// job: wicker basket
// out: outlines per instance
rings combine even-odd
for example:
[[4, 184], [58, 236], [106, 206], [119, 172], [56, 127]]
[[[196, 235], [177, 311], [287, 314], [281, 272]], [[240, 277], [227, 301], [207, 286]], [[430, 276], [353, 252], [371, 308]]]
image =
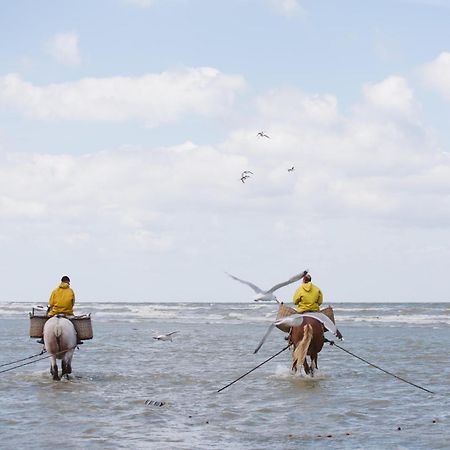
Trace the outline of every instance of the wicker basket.
[[30, 318], [30, 330], [29, 334], [31, 338], [42, 338], [43, 336], [43, 330], [45, 323], [48, 319], [48, 317], [46, 316], [40, 316], [34, 315], [31, 313], [29, 314]]
[[[283, 303], [280, 303], [276, 318], [276, 320], [279, 320], [290, 315], [299, 313], [294, 308], [287, 306]], [[327, 307], [319, 311], [332, 320], [333, 323], [335, 323], [334, 314], [333, 310], [331, 306], [327, 306]], [[286, 333], [290, 331], [290, 327], [287, 325], [276, 325], [279, 329]]]
[[[293, 314], [297, 314], [296, 310], [290, 307], [285, 305], [284, 303], [280, 303], [276, 318], [276, 320], [280, 320], [281, 319], [289, 316]], [[284, 332], [289, 332], [290, 328], [289, 326], [285, 325], [277, 325], [277, 329], [278, 328]]]
[[88, 340], [93, 338], [93, 333], [92, 324], [91, 320], [90, 315], [86, 315], [82, 316], [76, 316], [70, 319], [74, 326], [78, 337], [81, 340]]
[[327, 316], [335, 325], [335, 321], [333, 309], [331, 306], [327, 306], [326, 308], [320, 310], [320, 312]]

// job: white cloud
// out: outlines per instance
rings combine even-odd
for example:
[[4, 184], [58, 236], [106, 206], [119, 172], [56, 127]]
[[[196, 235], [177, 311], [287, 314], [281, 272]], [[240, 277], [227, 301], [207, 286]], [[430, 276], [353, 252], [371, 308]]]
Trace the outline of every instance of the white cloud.
[[277, 120], [284, 123], [303, 123], [308, 122], [309, 125], [314, 124], [322, 126], [326, 126], [335, 123], [338, 118], [337, 101], [336, 97], [329, 95], [307, 95], [296, 89], [283, 88], [270, 91], [264, 96], [257, 99], [257, 106], [259, 111], [266, 119], [273, 120]]
[[75, 66], [81, 64], [81, 57], [78, 45], [78, 37], [76, 33], [70, 32], [66, 33], [59, 33], [52, 37], [47, 43], [46, 48], [50, 55], [57, 61], [63, 64]]
[[304, 11], [299, 1], [300, 0], [269, 0], [269, 1], [273, 8], [281, 14], [290, 17], [297, 14], [302, 14]]
[[426, 84], [428, 84], [431, 88], [435, 89], [448, 99], [450, 99], [450, 52], [442, 52], [435, 60], [423, 66], [422, 71], [423, 78]]
[[[188, 142], [173, 147], [143, 150], [119, 150], [79, 156], [38, 154], [30, 155], [10, 155], [0, 163], [0, 218], [11, 223], [21, 221], [57, 228], [75, 246], [103, 242], [106, 248], [113, 246], [133, 247], [148, 251], [166, 252], [187, 245], [186, 233], [196, 232], [185, 228], [194, 216], [254, 217], [256, 227], [259, 218], [274, 217], [274, 225], [284, 217], [283, 224], [288, 230], [293, 224], [289, 222], [308, 210], [308, 217], [347, 218], [373, 218], [410, 225], [418, 222], [417, 203], [425, 219], [422, 225], [450, 222], [450, 208], [443, 208], [450, 202], [450, 164], [418, 121], [406, 122], [402, 114], [390, 116], [388, 121], [382, 114], [363, 114], [365, 107], [408, 112], [414, 102], [410, 91], [401, 79], [388, 80], [366, 88], [365, 93], [369, 101], [347, 117], [338, 110], [336, 97], [328, 95], [308, 95], [294, 90], [271, 92], [259, 99], [255, 122], [267, 124], [270, 139], [258, 139], [256, 133], [259, 129], [251, 124], [230, 134], [228, 139], [216, 146], [201, 146]], [[252, 170], [254, 174], [244, 186], [239, 179], [242, 170]], [[52, 214], [66, 204], [63, 214]], [[387, 93], [400, 96], [394, 102]], [[286, 172], [293, 164], [296, 169], [291, 173]], [[220, 228], [221, 219], [213, 226]]]
[[398, 76], [391, 76], [378, 83], [369, 83], [364, 86], [363, 91], [367, 101], [374, 107], [383, 111], [403, 114], [409, 116], [415, 113], [415, 108], [413, 94], [405, 78]]
[[160, 74], [150, 74], [135, 78], [128, 77], [88, 78], [69, 83], [52, 84], [41, 87], [25, 81], [15, 73], [0, 77], [0, 105], [15, 108], [27, 116], [38, 119], [112, 121], [141, 120], [149, 126], [156, 126], [162, 123], [175, 120], [180, 116], [187, 113], [210, 115], [217, 115], [225, 113], [233, 103], [236, 92], [244, 87], [244, 80], [239, 76], [222, 74], [214, 68], [201, 67], [175, 72], [164, 72]]

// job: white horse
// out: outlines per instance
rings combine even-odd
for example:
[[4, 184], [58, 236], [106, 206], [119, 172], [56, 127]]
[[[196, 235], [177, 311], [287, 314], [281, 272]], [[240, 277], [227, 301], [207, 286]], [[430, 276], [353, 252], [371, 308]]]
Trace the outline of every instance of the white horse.
[[54, 316], [46, 321], [43, 331], [44, 344], [46, 349], [50, 356], [50, 370], [54, 380], [60, 380], [56, 359], [62, 360], [62, 372], [61, 376], [65, 375], [67, 379], [72, 371], [71, 364], [74, 351], [77, 344], [77, 335], [74, 326], [70, 320], [62, 316]]

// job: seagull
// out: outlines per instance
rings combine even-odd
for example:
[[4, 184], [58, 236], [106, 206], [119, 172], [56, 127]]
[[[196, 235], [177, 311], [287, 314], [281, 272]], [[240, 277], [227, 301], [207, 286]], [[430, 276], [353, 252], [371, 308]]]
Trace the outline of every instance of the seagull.
[[270, 138], [270, 136], [269, 136], [262, 131], [258, 132], [257, 135], [259, 137], [263, 137]]
[[245, 180], [251, 177], [248, 175], [242, 175], [240, 179], [242, 182], [243, 183], [245, 183]]
[[301, 273], [292, 277], [288, 280], [284, 282], [280, 283], [265, 291], [260, 288], [252, 283], [238, 278], [226, 272], [229, 276], [235, 280], [247, 285], [253, 289], [257, 294], [253, 300], [257, 302], [262, 301], [274, 301], [279, 302], [273, 292], [280, 288], [297, 281], [304, 277], [308, 273], [307, 269]]
[[293, 172], [295, 169], [295, 167], [293, 166], [287, 170], [289, 171], [287, 172]]
[[343, 339], [342, 335], [330, 318], [324, 314], [320, 312], [307, 312], [300, 314], [293, 314], [278, 320], [269, 325], [269, 327], [267, 331], [255, 350], [254, 353], [257, 353], [275, 326], [282, 325], [286, 325], [290, 328], [301, 325], [305, 317], [313, 318], [319, 321], [340, 340], [344, 340]]
[[164, 341], [172, 341], [172, 335], [179, 332], [180, 331], [175, 331], [165, 334], [158, 335], [153, 337], [154, 339]]
[[246, 170], [244, 171], [243, 171], [241, 175], [242, 177], [249, 174], [253, 175], [253, 172]]

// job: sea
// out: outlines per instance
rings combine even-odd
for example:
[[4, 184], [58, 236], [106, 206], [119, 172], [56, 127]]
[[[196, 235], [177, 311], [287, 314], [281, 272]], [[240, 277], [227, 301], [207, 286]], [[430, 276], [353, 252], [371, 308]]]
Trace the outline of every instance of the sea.
[[[254, 354], [255, 348], [276, 316], [278, 305], [255, 303], [128, 303], [78, 302], [75, 309], [76, 315], [91, 314], [94, 336], [74, 351], [72, 378], [54, 382], [49, 372], [49, 359], [39, 354], [42, 346], [29, 336], [29, 313], [36, 303], [0, 302], [0, 449], [7, 449], [335, 449], [450, 449], [450, 303], [333, 303], [336, 324], [345, 338], [339, 342], [328, 332], [326, 337], [337, 345], [326, 344], [319, 355], [319, 368], [314, 377], [291, 373], [291, 349], [281, 352], [286, 346], [285, 333], [275, 328], [258, 353]], [[156, 340], [155, 335], [176, 331], [172, 341]]]

